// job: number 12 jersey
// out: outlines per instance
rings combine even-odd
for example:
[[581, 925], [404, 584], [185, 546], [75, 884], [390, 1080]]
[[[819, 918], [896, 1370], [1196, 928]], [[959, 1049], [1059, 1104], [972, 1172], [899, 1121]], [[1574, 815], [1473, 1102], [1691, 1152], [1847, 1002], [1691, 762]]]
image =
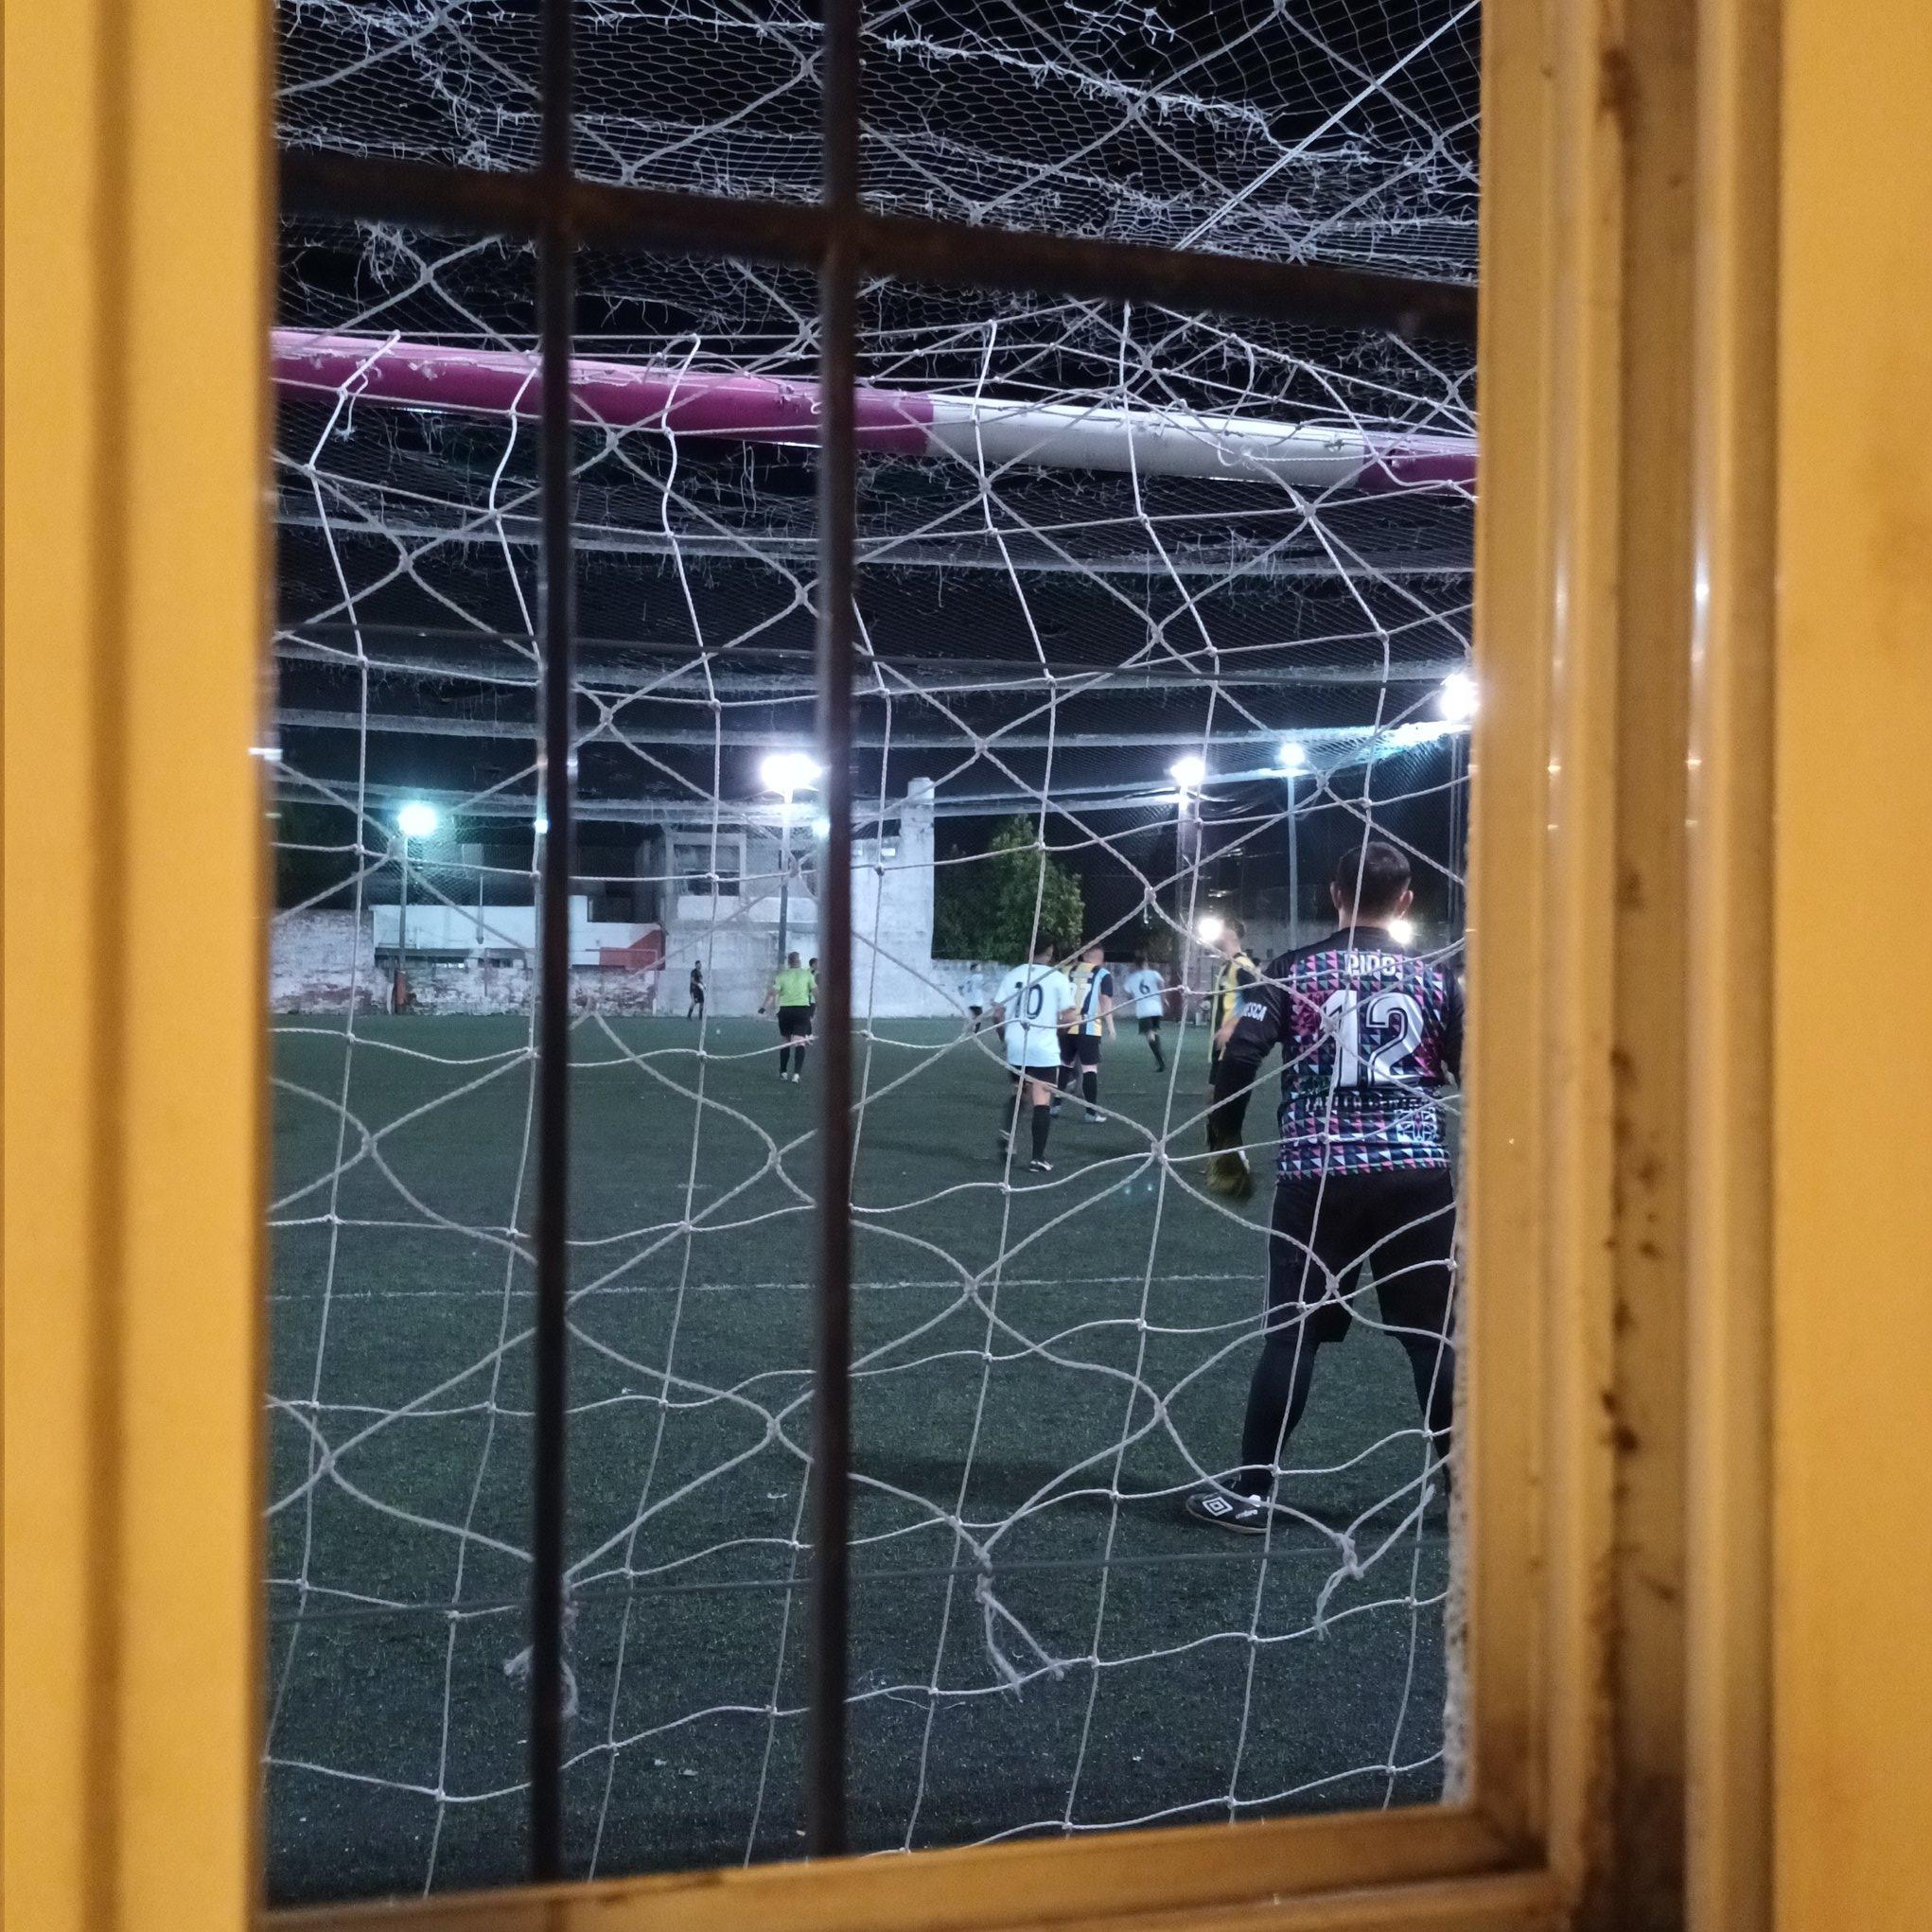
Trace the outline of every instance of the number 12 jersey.
[[1283, 1052], [1279, 1171], [1284, 1176], [1409, 1170], [1449, 1166], [1436, 1096], [1446, 1080], [1460, 1078], [1464, 1023], [1463, 992], [1453, 975], [1431, 961], [1406, 954], [1379, 928], [1361, 926], [1273, 959], [1256, 983], [1244, 987], [1216, 1086], [1223, 1098], [1249, 1086], [1265, 1053], [1278, 1044]]

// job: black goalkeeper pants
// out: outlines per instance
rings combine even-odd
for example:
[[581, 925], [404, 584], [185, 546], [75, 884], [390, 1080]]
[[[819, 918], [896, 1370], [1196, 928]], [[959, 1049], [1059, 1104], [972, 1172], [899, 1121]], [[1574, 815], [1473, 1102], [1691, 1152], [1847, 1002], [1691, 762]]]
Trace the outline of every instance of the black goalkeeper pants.
[[1280, 1179], [1271, 1217], [1267, 1337], [1252, 1381], [1243, 1431], [1240, 1489], [1266, 1497], [1308, 1399], [1321, 1346], [1345, 1337], [1355, 1314], [1364, 1263], [1374, 1279], [1382, 1326], [1407, 1352], [1420, 1411], [1439, 1456], [1448, 1453], [1455, 1381], [1451, 1265], [1455, 1207], [1452, 1177], [1447, 1168]]

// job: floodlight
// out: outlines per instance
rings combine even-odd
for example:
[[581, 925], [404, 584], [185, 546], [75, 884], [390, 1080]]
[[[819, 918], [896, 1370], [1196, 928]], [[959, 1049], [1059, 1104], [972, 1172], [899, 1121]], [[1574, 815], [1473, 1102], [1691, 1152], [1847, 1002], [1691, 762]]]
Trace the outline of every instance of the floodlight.
[[1387, 922], [1387, 929], [1391, 936], [1399, 945], [1408, 946], [1414, 943], [1416, 934], [1415, 922], [1405, 914], [1391, 918]]
[[539, 812], [533, 819], [533, 830], [538, 836], [547, 835], [550, 826], [547, 815]]
[[1438, 709], [1440, 716], [1452, 726], [1467, 725], [1473, 717], [1478, 708], [1478, 694], [1474, 679], [1467, 673], [1454, 672], [1443, 681], [1438, 696]]
[[1225, 922], [1220, 915], [1208, 913], [1202, 916], [1197, 922], [1197, 936], [1201, 943], [1210, 947], [1216, 945], [1225, 930]]
[[1197, 755], [1187, 754], [1176, 760], [1169, 767], [1169, 774], [1178, 787], [1185, 791], [1196, 790], [1204, 782], [1207, 769], [1203, 759]]
[[440, 822], [439, 814], [433, 806], [423, 800], [411, 800], [403, 805], [396, 814], [396, 824], [405, 838], [427, 838], [434, 834]]
[[815, 837], [821, 840], [828, 838], [831, 831], [831, 822], [828, 817], [821, 815], [815, 817], [812, 822], [812, 831]]
[[1305, 770], [1309, 763], [1306, 747], [1297, 740], [1285, 740], [1279, 746], [1277, 752], [1277, 766], [1282, 772], [1292, 775]]
[[764, 789], [776, 792], [789, 799], [796, 791], [809, 788], [821, 774], [821, 767], [807, 754], [794, 749], [767, 754], [762, 762], [760, 769], [761, 782]]

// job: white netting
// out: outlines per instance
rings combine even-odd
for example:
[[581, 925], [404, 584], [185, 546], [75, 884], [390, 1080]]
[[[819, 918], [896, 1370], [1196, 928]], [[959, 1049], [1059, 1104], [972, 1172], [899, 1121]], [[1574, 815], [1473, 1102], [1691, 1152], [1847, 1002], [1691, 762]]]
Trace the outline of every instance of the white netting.
[[[1205, 1031], [1166, 1017], [1160, 1065], [1127, 1016], [1102, 1059], [1097, 1124], [1076, 1104], [1054, 1129], [1050, 1176], [992, 1151], [1008, 1096], [997, 1039], [969, 1025], [1038, 922], [1200, 989], [1202, 916], [1241, 914], [1257, 957], [1317, 932], [1333, 861], [1372, 829], [1412, 858], [1421, 951], [1460, 957], [1463, 759], [1440, 693], [1467, 657], [1472, 366], [1462, 348], [1082, 302], [876, 284], [861, 301], [864, 381], [943, 403], [965, 424], [949, 448], [868, 455], [861, 473], [854, 966], [859, 1023], [853, 1823], [866, 1850], [1435, 1796], [1445, 1777], [1447, 1527], [1406, 1368], [1366, 1299], [1286, 1451], [1280, 1527], [1251, 1545], [1183, 1522], [1179, 1497], [1235, 1463], [1247, 1375], [1263, 1323], [1261, 1228], [1203, 1189]], [[486, 358], [533, 346], [532, 256], [507, 244], [290, 220], [284, 233], [278, 442], [276, 1073], [268, 1840], [277, 1897], [486, 1882], [519, 1870], [527, 1556], [536, 741], [536, 432], [524, 394], [472, 408], [382, 396], [374, 363], [432, 343]], [[787, 809], [760, 782], [764, 753], [810, 742], [816, 527], [810, 448], [606, 418], [578, 430], [579, 793], [571, 1389], [570, 1850], [572, 1870], [608, 1872], [795, 1853], [801, 1736], [813, 1080], [781, 1082], [766, 997], [780, 943], [811, 955], [820, 849], [809, 791]], [[1468, 276], [1474, 264], [1474, 7], [1252, 3], [1204, 9], [909, 5], [875, 19], [868, 46], [867, 191], [908, 211]], [[816, 26], [786, 4], [647, 6], [583, 5], [583, 167], [625, 182], [803, 198], [817, 191]], [[281, 0], [285, 141], [515, 167], [533, 158], [535, 44], [526, 9]], [[811, 277], [731, 261], [590, 255], [582, 263], [577, 355], [677, 376], [809, 381], [817, 349]], [[1450, 451], [1434, 468], [1297, 477], [1203, 418], [1322, 427], [1336, 449]], [[1120, 459], [1104, 468], [988, 452], [993, 424], [1074, 405]], [[1148, 454], [1158, 423], [1217, 449], [1207, 475]], [[325, 376], [293, 359], [322, 332], [361, 341]], [[1273, 1109], [1255, 1104], [1248, 1137], [1263, 1162]], [[407, 801], [434, 807], [434, 830], [397, 830]], [[1168, 769], [1191, 754], [1207, 776], [1179, 794]]]

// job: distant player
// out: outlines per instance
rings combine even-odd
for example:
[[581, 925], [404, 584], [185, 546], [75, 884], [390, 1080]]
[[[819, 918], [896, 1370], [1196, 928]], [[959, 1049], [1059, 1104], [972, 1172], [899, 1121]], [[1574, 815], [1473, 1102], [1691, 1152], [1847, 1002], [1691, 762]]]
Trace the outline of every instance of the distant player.
[[1373, 1269], [1383, 1325], [1403, 1345], [1435, 1457], [1447, 1458], [1452, 1419], [1451, 1256], [1456, 1197], [1436, 1099], [1444, 1082], [1460, 1079], [1464, 997], [1451, 973], [1405, 952], [1387, 929], [1412, 904], [1409, 862], [1395, 847], [1374, 840], [1344, 855], [1330, 888], [1340, 925], [1331, 936], [1275, 958], [1258, 983], [1243, 990], [1216, 1073], [1210, 1186], [1224, 1194], [1244, 1192], [1247, 1168], [1238, 1150], [1247, 1097], [1264, 1055], [1278, 1044], [1283, 1050], [1278, 1167], [1269, 1241], [1268, 1329], [1248, 1398], [1238, 1469], [1227, 1483], [1198, 1489], [1186, 1502], [1191, 1519], [1238, 1532], [1265, 1532], [1285, 1445], [1304, 1413], [1319, 1348], [1346, 1335], [1363, 1260]]
[[1115, 1038], [1112, 975], [1105, 965], [1103, 948], [1097, 943], [1087, 948], [1080, 960], [1081, 972], [1075, 976], [1078, 1017], [1067, 1037], [1072, 1043], [1071, 1067], [1077, 1072], [1088, 1123], [1100, 1123], [1105, 1117], [1098, 1106], [1098, 1077], [1103, 1039]]
[[[1031, 962], [1010, 971], [997, 991], [992, 1015], [994, 1025], [1004, 1025], [1007, 1060], [1013, 1091], [1005, 1118], [1010, 1123], [1019, 1108], [1030, 1106], [1031, 1144], [1030, 1172], [1048, 1173], [1052, 1168], [1045, 1158], [1061, 1062], [1059, 1044], [1063, 1028], [1072, 1027], [1078, 1015], [1075, 989], [1067, 975], [1052, 964], [1053, 942], [1042, 938], [1035, 946]], [[997, 1140], [1003, 1158], [1010, 1149], [1010, 1128], [1003, 1124]]]
[[1166, 1072], [1161, 1035], [1165, 1013], [1165, 986], [1160, 973], [1152, 967], [1145, 956], [1136, 956], [1133, 969], [1123, 982], [1123, 993], [1132, 1001], [1140, 1035], [1148, 1045], [1158, 1070]]
[[1221, 959], [1214, 972], [1209, 1007], [1210, 1049], [1209, 1086], [1212, 1091], [1224, 1044], [1233, 1027], [1239, 993], [1258, 981], [1258, 969], [1244, 948], [1245, 929], [1242, 921], [1231, 918], [1222, 926], [1214, 943]]
[[957, 983], [957, 994], [968, 1016], [967, 1034], [976, 1034], [979, 1029], [984, 1012], [984, 975], [980, 962], [975, 961], [969, 965]]
[[689, 978], [689, 1003], [686, 1019], [702, 1019], [705, 1007], [705, 985], [701, 962], [694, 960]]
[[781, 1043], [779, 1056], [781, 1080], [796, 1083], [801, 1080], [806, 1049], [813, 1034], [813, 1015], [816, 1003], [816, 981], [813, 973], [801, 964], [799, 953], [788, 953], [785, 965], [778, 971], [760, 1010], [762, 1015], [775, 1004]]
[[[818, 973], [819, 963], [817, 957], [812, 957], [807, 963], [807, 969], [811, 976], [811, 1002], [808, 1011], [815, 1033], [816, 1031], [816, 1010], [818, 986]], [[799, 1048], [800, 1063], [802, 1066], [802, 1048]]]

